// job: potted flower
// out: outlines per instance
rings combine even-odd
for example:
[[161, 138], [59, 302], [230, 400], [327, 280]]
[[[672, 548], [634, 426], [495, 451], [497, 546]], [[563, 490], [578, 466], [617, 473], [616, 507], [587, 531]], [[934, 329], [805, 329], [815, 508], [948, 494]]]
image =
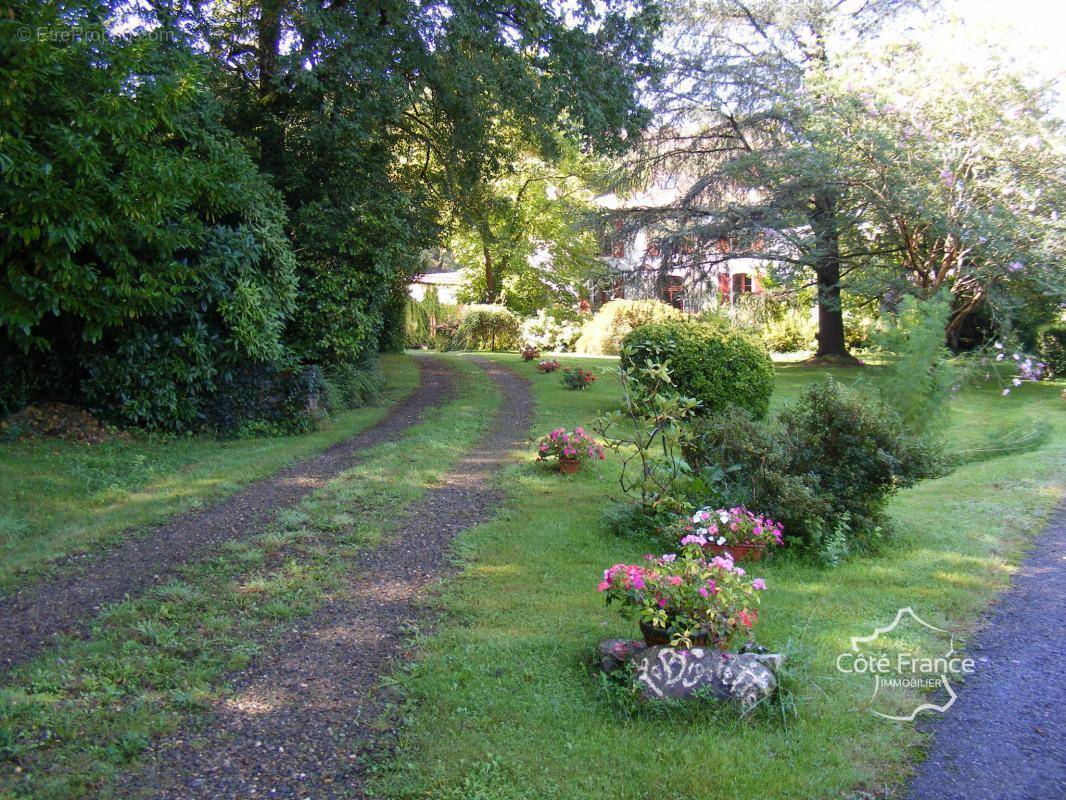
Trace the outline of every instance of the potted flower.
[[546, 359], [539, 362], [537, 366], [538, 371], [545, 373], [551, 373], [558, 370], [560, 366], [559, 362], [555, 359]]
[[540, 356], [540, 350], [532, 345], [527, 345], [522, 348], [521, 355], [523, 360], [527, 362], [532, 361]]
[[596, 379], [592, 372], [578, 367], [564, 369], [562, 381], [563, 386], [572, 390], [583, 390], [592, 384]]
[[767, 587], [762, 578], [750, 579], [729, 555], [715, 556], [708, 561], [700, 545], [690, 544], [681, 549], [680, 554], [648, 555], [643, 565], [616, 564], [605, 571], [598, 587], [608, 605], [618, 605], [624, 616], [637, 616], [647, 646], [665, 645], [689, 647], [708, 645], [725, 650], [738, 631], [751, 628], [758, 619], [759, 592]]
[[605, 450], [602, 445], [586, 434], [585, 429], [579, 426], [568, 432], [563, 428], [556, 428], [538, 442], [537, 461], [556, 460], [559, 472], [569, 474], [576, 473], [580, 468], [581, 462], [586, 459], [605, 460]]
[[738, 506], [728, 509], [701, 508], [689, 517], [683, 518], [681, 544], [696, 544], [715, 554], [730, 554], [734, 559], [756, 561], [761, 560], [768, 546], [777, 546], [782, 543], [783, 526], [778, 522]]

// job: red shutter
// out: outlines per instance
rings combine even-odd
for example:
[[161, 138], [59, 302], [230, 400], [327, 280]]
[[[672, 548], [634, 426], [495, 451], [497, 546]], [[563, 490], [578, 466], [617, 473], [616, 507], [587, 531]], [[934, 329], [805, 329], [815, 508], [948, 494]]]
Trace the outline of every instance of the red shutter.
[[721, 299], [724, 300], [728, 299], [730, 290], [730, 279], [728, 273], [723, 272], [718, 275], [718, 287]]

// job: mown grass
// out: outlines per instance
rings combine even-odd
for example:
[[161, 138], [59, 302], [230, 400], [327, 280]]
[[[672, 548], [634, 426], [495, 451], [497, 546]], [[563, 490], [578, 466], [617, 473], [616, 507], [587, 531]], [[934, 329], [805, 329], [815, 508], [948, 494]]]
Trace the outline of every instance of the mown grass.
[[0, 592], [38, 577], [58, 558], [115, 540], [122, 532], [160, 522], [170, 516], [223, 497], [293, 461], [310, 456], [369, 427], [383, 417], [391, 406], [412, 392], [418, 381], [417, 366], [409, 355], [386, 355], [381, 359], [387, 382], [381, 397], [373, 405], [339, 413], [323, 429], [307, 435], [223, 441], [205, 436], [169, 437], [145, 435], [88, 446], [56, 440], [0, 443]]
[[[902, 780], [924, 743], [914, 724], [891, 722], [869, 713], [872, 679], [838, 673], [834, 662], [851, 638], [890, 622], [899, 607], [910, 606], [932, 624], [958, 632], [963, 643], [988, 601], [1005, 586], [1022, 550], [1066, 492], [1066, 409], [1059, 384], [1026, 386], [1003, 398], [994, 386], [966, 391], [957, 404], [949, 437], [955, 442], [974, 442], [1024, 416], [1047, 424], [1049, 439], [1036, 451], [965, 464], [949, 475], [899, 494], [889, 510], [899, 532], [879, 555], [854, 559], [834, 569], [780, 557], [758, 568], [769, 584], [757, 630], [760, 643], [789, 654], [782, 704], [745, 719], [725, 708], [691, 713], [626, 713], [598, 686], [590, 665], [597, 641], [610, 636], [634, 636], [636, 627], [605, 608], [595, 590], [600, 571], [614, 562], [638, 560], [648, 545], [610, 537], [599, 522], [604, 504], [618, 495], [616, 463], [610, 460], [570, 479], [533, 465], [530, 453], [507, 476], [511, 500], [499, 518], [462, 535], [457, 545], [468, 566], [443, 596], [451, 622], [424, 644], [421, 665], [398, 677], [408, 699], [397, 756], [379, 766], [372, 788], [378, 797], [499, 800], [693, 798], [826, 798], [882, 795]], [[500, 355], [535, 381], [538, 429], [592, 423], [598, 410], [616, 403], [616, 384], [605, 376], [586, 392], [563, 391], [557, 376], [536, 375], [534, 367]], [[776, 406], [826, 372], [798, 366], [778, 368]], [[920, 631], [910, 631], [888, 641], [889, 648], [924, 639]], [[916, 699], [910, 693], [894, 697], [901, 709]], [[834, 371], [841, 380], [853, 380], [854, 371]]]
[[95, 622], [88, 640], [62, 642], [50, 653], [4, 677], [0, 685], [0, 797], [30, 797], [41, 800], [118, 796], [112, 781], [120, 770], [136, 769], [137, 755], [152, 741], [186, 723], [192, 724], [225, 689], [225, 674], [243, 668], [286, 630], [286, 621], [313, 611], [345, 578], [352, 556], [391, 530], [399, 516], [445, 473], [485, 429], [500, 397], [491, 380], [477, 367], [457, 360], [460, 376], [458, 394], [398, 440], [374, 448], [360, 464], [293, 508], [280, 513], [277, 521], [251, 540], [230, 545], [216, 555], [183, 567], [173, 580], [143, 596], [107, 608]]

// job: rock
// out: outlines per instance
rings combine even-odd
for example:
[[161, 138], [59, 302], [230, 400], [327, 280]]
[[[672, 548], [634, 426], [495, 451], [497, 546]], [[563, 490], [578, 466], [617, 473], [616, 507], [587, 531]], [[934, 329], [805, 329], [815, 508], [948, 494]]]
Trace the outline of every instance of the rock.
[[752, 657], [756, 659], [770, 670], [775, 676], [779, 673], [785, 658], [784, 654], [758, 653], [751, 653]]
[[743, 711], [748, 711], [773, 694], [778, 684], [770, 663], [776, 669], [784, 659], [781, 655], [753, 654], [740, 654], [700, 647], [686, 649], [657, 646], [644, 649], [634, 661], [634, 680], [641, 697], [646, 700], [687, 700], [713, 697], [736, 703]]
[[636, 659], [647, 647], [643, 640], [633, 639], [608, 639], [601, 642], [599, 646], [599, 652], [601, 660], [601, 668], [606, 673], [611, 673], [622, 667], [628, 662]]

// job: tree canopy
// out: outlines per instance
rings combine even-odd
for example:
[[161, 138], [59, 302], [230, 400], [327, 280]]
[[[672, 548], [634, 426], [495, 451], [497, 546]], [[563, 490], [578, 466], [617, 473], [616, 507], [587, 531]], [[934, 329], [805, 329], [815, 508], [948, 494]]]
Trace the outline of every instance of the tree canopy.
[[[484, 221], [493, 189], [512, 174], [518, 155], [551, 170], [564, 153], [617, 154], [638, 137], [648, 117], [634, 95], [656, 32], [657, 16], [651, 3], [615, 1], [560, 7], [546, 0], [488, 3], [477, 0], [376, 0], [372, 2], [265, 0], [248, 3], [128, 3], [121, 0], [78, 0], [60, 5], [18, 1], [1, 29], [4, 116], [0, 129], [0, 189], [5, 277], [0, 294], [0, 348], [5, 370], [59, 371], [63, 378], [51, 383], [118, 416], [168, 427], [196, 425], [203, 399], [219, 389], [219, 378], [236, 365], [328, 364], [362, 360], [386, 342], [399, 300], [425, 249], [444, 243], [455, 220]], [[21, 29], [49, 34], [18, 38]]]
[[878, 36], [884, 27], [916, 4], [904, 2], [782, 2], [778, 0], [679, 0], [667, 6], [667, 76], [655, 95], [656, 129], [629, 166], [651, 182], [666, 174], [678, 181], [677, 197], [665, 205], [626, 211], [627, 228], [650, 227], [657, 232], [665, 270], [684, 264], [707, 276], [736, 258], [767, 262], [775, 279], [792, 290], [810, 284], [816, 288], [819, 313], [818, 355], [845, 356], [841, 291], [890, 306], [907, 292], [929, 297], [946, 287], [954, 297], [949, 331], [955, 344], [976, 313], [1008, 327], [1019, 322], [1019, 309], [1052, 308], [1063, 298], [1061, 227], [1054, 210], [1064, 187], [1061, 127], [1050, 115], [1047, 88], [1000, 60], [968, 63], [966, 50], [935, 51], [924, 43], [897, 44]]

